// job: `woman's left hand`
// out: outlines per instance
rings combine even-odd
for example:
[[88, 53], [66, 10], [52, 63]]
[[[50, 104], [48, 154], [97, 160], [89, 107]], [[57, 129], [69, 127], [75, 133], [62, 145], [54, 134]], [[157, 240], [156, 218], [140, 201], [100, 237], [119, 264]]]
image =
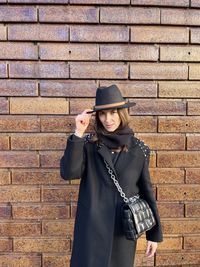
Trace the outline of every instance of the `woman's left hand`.
[[151, 257], [153, 257], [157, 249], [158, 243], [156, 242], [151, 241], [147, 241], [147, 243], [146, 256], [150, 258]]

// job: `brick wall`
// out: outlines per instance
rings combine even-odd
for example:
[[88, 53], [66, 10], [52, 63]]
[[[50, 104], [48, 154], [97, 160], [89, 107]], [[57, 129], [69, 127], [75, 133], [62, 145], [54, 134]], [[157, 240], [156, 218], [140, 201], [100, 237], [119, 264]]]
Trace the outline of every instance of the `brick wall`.
[[124, 96], [137, 102], [137, 106], [130, 109], [131, 124], [138, 137], [145, 141], [152, 148], [150, 167], [155, 192], [158, 202], [164, 233], [164, 242], [160, 245], [155, 259], [146, 260], [144, 256], [145, 248], [145, 238], [139, 239], [136, 266], [167, 266], [187, 264], [200, 266], [200, 151], [200, 0], [36, 0], [0, 0], [0, 160], [0, 267], [60, 267], [69, 266], [74, 221], [79, 181], [67, 182], [61, 180], [59, 174], [59, 162], [66, 144], [66, 138], [74, 129], [74, 119], [76, 114], [93, 105], [96, 86], [116, 83], [121, 89]]

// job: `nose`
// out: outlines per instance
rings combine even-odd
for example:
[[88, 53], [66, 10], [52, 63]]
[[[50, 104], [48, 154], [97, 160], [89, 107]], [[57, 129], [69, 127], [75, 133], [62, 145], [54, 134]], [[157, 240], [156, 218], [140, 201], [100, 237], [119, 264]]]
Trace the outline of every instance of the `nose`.
[[108, 122], [111, 120], [111, 115], [108, 113], [106, 113], [105, 121]]

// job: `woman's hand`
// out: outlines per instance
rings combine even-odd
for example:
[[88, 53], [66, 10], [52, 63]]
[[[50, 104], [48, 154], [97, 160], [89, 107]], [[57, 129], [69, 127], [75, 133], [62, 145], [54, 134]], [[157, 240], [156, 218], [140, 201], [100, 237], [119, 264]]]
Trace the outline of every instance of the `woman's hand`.
[[92, 111], [91, 109], [87, 109], [85, 110], [75, 118], [76, 127], [75, 134], [79, 136], [80, 137], [82, 137], [89, 124], [91, 116], [93, 115], [91, 114], [87, 114], [88, 111]]
[[147, 245], [146, 254], [149, 259], [150, 257], [154, 256], [155, 253], [157, 249], [158, 243], [156, 242], [151, 241], [147, 241]]

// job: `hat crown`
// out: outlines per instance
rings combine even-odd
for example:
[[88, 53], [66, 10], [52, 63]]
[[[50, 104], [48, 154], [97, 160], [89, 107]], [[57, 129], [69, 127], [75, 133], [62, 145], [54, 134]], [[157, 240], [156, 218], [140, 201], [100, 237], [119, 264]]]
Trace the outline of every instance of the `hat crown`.
[[120, 91], [116, 85], [112, 85], [108, 87], [100, 87], [97, 89], [96, 96], [96, 106], [103, 105], [113, 104], [116, 103], [120, 102], [125, 101]]

